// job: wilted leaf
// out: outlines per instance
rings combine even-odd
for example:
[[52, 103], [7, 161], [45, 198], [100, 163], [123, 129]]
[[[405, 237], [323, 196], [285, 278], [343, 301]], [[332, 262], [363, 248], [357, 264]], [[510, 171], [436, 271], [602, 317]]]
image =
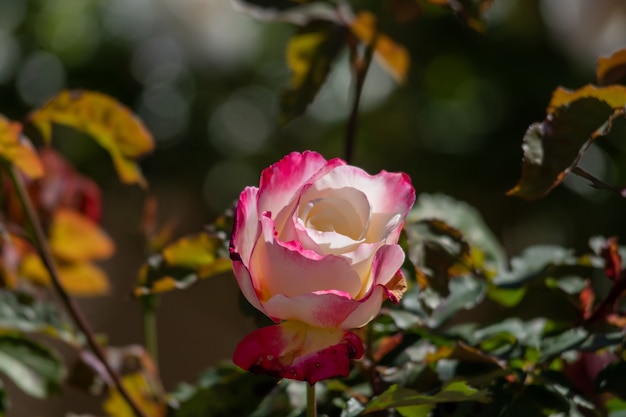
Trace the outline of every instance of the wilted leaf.
[[474, 401], [483, 402], [489, 401], [488, 391], [484, 390], [479, 390], [471, 387], [462, 381], [454, 381], [448, 383], [438, 392], [431, 396], [421, 394], [414, 390], [401, 387], [394, 385], [373, 400], [367, 405], [363, 414], [366, 414], [391, 408], [452, 402]]
[[135, 160], [139, 158], [153, 150], [154, 146], [153, 138], [141, 121], [131, 113], [129, 109], [114, 99], [101, 93], [86, 91], [75, 90], [64, 91], [48, 102], [40, 109], [31, 114], [30, 119], [40, 130], [45, 141], [49, 143], [52, 139], [52, 124], [59, 124], [71, 127], [92, 136], [96, 142], [109, 152], [115, 167], [121, 180], [126, 183], [137, 183], [143, 186], [148, 186]]
[[[109, 282], [105, 273], [99, 268], [88, 262], [80, 262], [76, 263], [62, 263], [57, 266], [60, 281], [65, 290], [71, 294], [77, 296], [98, 296], [108, 293], [109, 289]], [[34, 283], [47, 286], [51, 286], [51, 278], [40, 257], [34, 254], [28, 254], [23, 258], [20, 268], [20, 276]]]
[[160, 254], [154, 255], [143, 265], [139, 275], [138, 287], [134, 291], [136, 296], [145, 295], [151, 293], [159, 293], [187, 287], [199, 279], [207, 278], [223, 272], [230, 271], [232, 267], [230, 260], [223, 251], [223, 240], [212, 234], [203, 232], [195, 235], [184, 237], [165, 247]]
[[50, 244], [53, 254], [60, 259], [69, 262], [77, 262], [86, 261], [94, 259], [105, 259], [111, 256], [114, 251], [114, 244], [110, 237], [101, 229], [97, 223], [75, 211], [63, 209], [59, 209], [55, 214], [50, 228], [49, 235]]
[[[555, 113], [558, 109], [572, 104], [578, 100], [585, 98], [594, 98], [605, 103], [613, 109], [618, 109], [623, 108], [626, 104], [626, 87], [617, 85], [605, 87], [598, 87], [591, 85], [587, 85], [577, 90], [570, 90], [559, 87], [554, 92], [548, 108], [548, 113]], [[609, 116], [611, 112], [606, 115], [605, 120]]]
[[[144, 412], [146, 416], [155, 417], [164, 417], [167, 411], [165, 401], [161, 396], [161, 392], [154, 387], [146, 378], [144, 374], [140, 372], [136, 372], [122, 377], [122, 383], [139, 408]], [[112, 389], [108, 397], [103, 404], [103, 408], [109, 417], [136, 417], [135, 414], [128, 405], [124, 398], [116, 390]]]
[[599, 57], [597, 64], [596, 73], [597, 83], [602, 86], [605, 86], [613, 84], [626, 84], [626, 49], [620, 49], [612, 54], [608, 57]]
[[346, 43], [346, 37], [345, 28], [333, 23], [317, 21], [309, 24], [296, 32], [289, 41], [286, 54], [287, 63], [292, 74], [289, 89], [282, 94], [281, 101], [281, 122], [285, 123], [304, 113], [307, 107], [313, 100], [329, 74], [332, 63]]
[[366, 45], [371, 45], [375, 40], [375, 57], [388, 72], [399, 82], [404, 82], [406, 78], [410, 64], [410, 56], [406, 48], [396, 43], [388, 36], [378, 32], [375, 14], [368, 12], [360, 12], [351, 23], [350, 28], [352, 32], [360, 41]]
[[603, 100], [597, 98], [580, 96], [570, 103], [566, 101], [567, 93], [560, 93], [558, 89], [553, 99], [553, 103], [560, 103], [560, 107], [554, 108], [543, 122], [532, 124], [525, 133], [523, 147], [522, 177], [515, 187], [508, 191], [506, 195], [513, 195], [527, 199], [532, 200], [542, 197], [563, 181], [588, 147], [598, 136], [597, 131], [607, 122], [614, 111], [610, 104]]
[[17, 386], [26, 393], [34, 397], [43, 398], [51, 394], [58, 393], [64, 374], [64, 369], [60, 361], [55, 354], [47, 348], [41, 345], [15, 334], [2, 333], [0, 337], [0, 371], [8, 377]]
[[14, 165], [30, 178], [38, 178], [42, 176], [43, 172], [43, 166], [31, 144], [26, 137], [22, 135], [22, 127], [20, 123], [12, 122], [0, 114], [0, 158]]

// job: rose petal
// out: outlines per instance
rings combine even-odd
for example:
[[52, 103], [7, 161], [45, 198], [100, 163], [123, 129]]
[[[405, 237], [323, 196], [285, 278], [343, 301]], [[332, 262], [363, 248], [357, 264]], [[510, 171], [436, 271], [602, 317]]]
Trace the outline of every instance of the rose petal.
[[264, 303], [265, 310], [270, 317], [279, 317], [285, 320], [293, 320], [303, 322], [311, 326], [323, 328], [339, 328], [346, 318], [358, 308], [361, 302], [353, 299], [349, 294], [331, 290], [332, 291], [323, 291], [291, 297], [280, 294], [274, 296]]
[[313, 185], [316, 190], [350, 188], [358, 189], [365, 194], [370, 205], [372, 215], [379, 213], [392, 215], [382, 223], [386, 224], [395, 214], [400, 214], [400, 220], [406, 217], [415, 200], [415, 191], [411, 184], [410, 178], [405, 173], [391, 173], [383, 171], [373, 177], [361, 169], [351, 166], [338, 166], [317, 180]]
[[257, 292], [253, 281], [248, 270], [242, 262], [238, 261], [233, 261], [232, 264], [234, 274], [242, 293], [251, 305], [258, 309], [260, 311], [269, 316], [260, 301], [259, 295], [262, 291]]
[[350, 361], [363, 355], [364, 349], [361, 340], [353, 333], [335, 329], [322, 329], [311, 327], [305, 324], [293, 321], [287, 321], [280, 324], [262, 328], [252, 332], [241, 341], [236, 348], [233, 358], [234, 363], [244, 369], [256, 373], [272, 375], [278, 377], [306, 381], [313, 384], [321, 380], [339, 376], [348, 376], [350, 371]]
[[358, 294], [356, 298], [360, 298], [365, 297], [372, 287], [376, 285], [381, 285], [386, 286], [394, 277], [404, 262], [405, 256], [404, 252], [399, 245], [384, 245], [376, 253], [373, 259], [371, 273], [366, 281], [362, 286], [362, 293]]
[[285, 244], [275, 238], [274, 222], [266, 214], [261, 216], [262, 234], [252, 254], [249, 268], [251, 276], [266, 286], [262, 289], [256, 287], [260, 293], [262, 302], [266, 301], [273, 295], [281, 294], [291, 297], [318, 291], [333, 290], [347, 293], [354, 297], [361, 291], [361, 280], [359, 276], [351, 267], [347, 260], [339, 256], [329, 255], [321, 256], [311, 251], [303, 250], [298, 244]]
[[[325, 174], [328, 170], [345, 163], [337, 158], [327, 162], [319, 153], [307, 151], [301, 154], [294, 152], [287, 155], [281, 160], [267, 168], [262, 172], [259, 189], [258, 206], [258, 213], [269, 211], [273, 214], [273, 219], [281, 219], [277, 222], [280, 231], [289, 212], [291, 213], [293, 206], [299, 195], [299, 191], [304, 185], [312, 180], [319, 171]], [[281, 215], [282, 211], [288, 213]]]
[[249, 263], [250, 257], [255, 244], [260, 234], [260, 228], [257, 207], [257, 201], [258, 189], [254, 187], [246, 187], [241, 194], [237, 205], [230, 245], [231, 258], [235, 260], [239, 259], [245, 264]]

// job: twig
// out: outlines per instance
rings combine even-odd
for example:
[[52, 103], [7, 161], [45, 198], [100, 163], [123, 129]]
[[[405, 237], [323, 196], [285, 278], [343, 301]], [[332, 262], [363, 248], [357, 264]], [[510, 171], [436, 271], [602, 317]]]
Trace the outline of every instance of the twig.
[[34, 240], [39, 251], [43, 262], [50, 275], [53, 288], [77, 326], [84, 335], [90, 348], [104, 367], [113, 384], [127, 403], [137, 417], [147, 417], [134, 401], [127, 390], [122, 384], [120, 379], [116, 372], [112, 369], [107, 360], [103, 351], [96, 341], [94, 334], [89, 324], [77, 305], [64, 289], [60, 281], [58, 271], [52, 255], [42, 227], [20, 177], [14, 166], [7, 166], [9, 175], [24, 209], [27, 218], [32, 230]]
[[354, 80], [355, 82], [352, 106], [346, 130], [344, 157], [345, 161], [349, 164], [353, 162], [354, 151], [358, 121], [358, 116], [363, 87], [365, 82], [366, 76], [372, 60], [378, 38], [377, 32], [372, 38], [371, 42], [368, 44], [363, 57], [359, 59], [356, 45], [351, 45], [351, 51], [354, 70]]
[[615, 187], [605, 183], [586, 171], [576, 165], [571, 171], [574, 174], [586, 179], [591, 182], [591, 186], [595, 188], [600, 189], [611, 191], [616, 193], [623, 197], [626, 197], [626, 188], [621, 188]]

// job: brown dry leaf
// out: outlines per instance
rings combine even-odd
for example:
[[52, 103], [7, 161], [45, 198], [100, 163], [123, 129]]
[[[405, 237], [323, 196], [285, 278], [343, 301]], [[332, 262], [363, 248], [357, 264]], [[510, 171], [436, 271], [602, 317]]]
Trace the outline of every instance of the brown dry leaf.
[[366, 11], [360, 12], [352, 22], [350, 28], [353, 34], [362, 42], [367, 45], [370, 45], [376, 36], [375, 57], [388, 72], [400, 83], [405, 82], [410, 64], [410, 56], [406, 48], [396, 43], [388, 36], [381, 33], [377, 33], [377, 24], [375, 15]]
[[626, 83], [626, 49], [620, 49], [608, 57], [599, 57], [596, 70], [596, 76], [598, 84], [604, 86], [615, 84], [622, 84]]
[[114, 244], [110, 237], [99, 227], [99, 225], [87, 217], [73, 210], [59, 209], [55, 214], [50, 229], [50, 244], [53, 254], [57, 257], [65, 261], [75, 262], [86, 261], [94, 259], [105, 259], [111, 256], [114, 251]]
[[31, 114], [30, 119], [40, 130], [45, 141], [49, 143], [52, 139], [52, 124], [60, 124], [68, 126], [92, 136], [96, 142], [108, 151], [121, 180], [126, 183], [137, 183], [145, 187], [147, 183], [140, 170], [135, 160], [152, 151], [154, 147], [154, 141], [151, 135], [144, 125], [128, 108], [109, 96], [97, 92], [74, 90], [70, 91], [65, 90], [48, 102], [40, 109]]
[[[146, 378], [142, 372], [136, 372], [122, 377], [122, 383], [136, 403], [146, 416], [155, 417], [164, 417], [167, 411], [165, 402], [161, 399], [162, 397], [160, 391]], [[135, 417], [135, 414], [117, 390], [111, 390], [110, 394], [103, 404], [103, 410], [111, 417]]]
[[[105, 273], [99, 268], [88, 262], [83, 262], [79, 263], [65, 264], [58, 265], [59, 278], [64, 289], [69, 293], [76, 296], [97, 296], [107, 294], [110, 288], [108, 279]], [[51, 279], [49, 274], [39, 256], [32, 253], [24, 256], [19, 270], [20, 277], [36, 284], [47, 286], [51, 286]]]
[[13, 122], [0, 115], [0, 158], [4, 159], [17, 167], [30, 178], [33, 179], [41, 177], [43, 173], [43, 166], [36, 152], [26, 137], [22, 135], [22, 128], [21, 123]]

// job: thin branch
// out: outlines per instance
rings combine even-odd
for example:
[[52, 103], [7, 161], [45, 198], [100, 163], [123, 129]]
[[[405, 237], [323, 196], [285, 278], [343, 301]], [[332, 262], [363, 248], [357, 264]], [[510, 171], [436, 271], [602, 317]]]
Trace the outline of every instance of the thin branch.
[[586, 179], [591, 182], [591, 186], [595, 188], [600, 189], [607, 190], [618, 194], [623, 197], [626, 197], [626, 188], [615, 187], [605, 183], [591, 174], [576, 165], [571, 171], [574, 174]]
[[98, 359], [104, 367], [113, 384], [127, 403], [137, 417], [147, 417], [134, 401], [124, 386], [123, 386], [119, 377], [109, 364], [103, 351], [96, 341], [94, 334], [88, 322], [77, 305], [64, 289], [60, 281], [58, 271], [44, 232], [38, 217], [21, 179], [14, 166], [7, 166], [9, 175], [24, 209], [28, 221], [32, 229], [34, 241], [40, 253], [43, 262], [50, 275], [53, 288], [75, 323], [80, 330], [86, 337], [87, 343]]
[[372, 60], [378, 38], [378, 34], [376, 33], [367, 47], [362, 58], [358, 57], [357, 45], [351, 45], [351, 52], [354, 71], [354, 89], [352, 106], [347, 125], [346, 131], [344, 157], [345, 161], [350, 165], [353, 161], [358, 121], [358, 116], [363, 87], [365, 82], [366, 76]]

